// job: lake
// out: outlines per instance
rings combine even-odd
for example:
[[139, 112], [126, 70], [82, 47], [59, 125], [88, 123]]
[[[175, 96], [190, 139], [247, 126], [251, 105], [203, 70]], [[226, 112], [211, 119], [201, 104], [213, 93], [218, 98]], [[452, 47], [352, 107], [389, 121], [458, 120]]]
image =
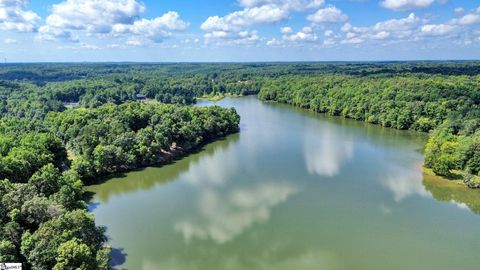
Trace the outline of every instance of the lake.
[[[444, 182], [432, 177], [422, 175], [422, 151], [427, 135], [419, 133], [389, 129], [350, 120], [311, 113], [285, 105], [263, 103], [254, 97], [224, 99], [214, 104], [226, 107], [235, 107], [242, 118], [240, 132], [206, 146], [200, 151], [166, 166], [148, 168], [128, 173], [87, 189], [95, 193], [89, 207], [95, 216], [98, 224], [106, 226], [116, 269], [165, 269], [169, 270], [192, 269], [206, 270], [225, 269], [254, 270], [369, 269], [479, 269], [478, 253], [480, 246], [480, 191], [469, 190], [460, 185]], [[204, 101], [199, 106], [209, 106], [213, 103]]]

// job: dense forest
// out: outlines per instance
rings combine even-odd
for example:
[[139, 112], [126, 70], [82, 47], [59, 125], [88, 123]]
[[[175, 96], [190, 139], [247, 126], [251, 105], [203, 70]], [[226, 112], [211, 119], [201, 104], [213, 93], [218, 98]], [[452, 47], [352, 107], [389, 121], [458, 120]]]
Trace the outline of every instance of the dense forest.
[[257, 94], [262, 86], [272, 80], [291, 78], [298, 76], [305, 78], [316, 78], [313, 83], [321, 77], [344, 76], [359, 77], [394, 76], [424, 75], [424, 79], [430, 75], [443, 76], [474, 76], [480, 73], [480, 64], [476, 62], [402, 62], [368, 63], [333, 63], [269, 63], [227, 64], [128, 64], [6, 64], [0, 70], [0, 113], [14, 116], [43, 118], [48, 111], [61, 111], [73, 105], [92, 108], [108, 103], [120, 104], [126, 102], [141, 99], [156, 100], [165, 103], [188, 104], [194, 103], [196, 97], [226, 93], [242, 95]]
[[106, 244], [105, 229], [96, 225], [92, 215], [87, 212], [82, 185], [94, 183], [100, 178], [115, 173], [156, 164], [163, 164], [173, 158], [186, 154], [208, 142], [237, 131], [239, 126], [239, 115], [232, 109], [223, 109], [215, 106], [206, 108], [187, 106], [195, 103], [197, 98], [228, 94], [243, 95], [257, 94], [261, 100], [286, 103], [317, 112], [345, 117], [393, 128], [430, 132], [430, 138], [425, 148], [425, 166], [437, 174], [451, 178], [461, 176], [468, 187], [480, 187], [478, 180], [480, 169], [480, 62], [396, 62], [366, 63], [304, 63], [156, 64], [122, 63], [84, 64], [8, 64], [0, 67], [0, 215], [0, 261], [22, 261], [33, 269], [109, 269], [109, 249]]
[[100, 176], [166, 162], [171, 157], [198, 147], [204, 143], [237, 131], [240, 119], [234, 109], [227, 110], [216, 106], [205, 108], [184, 106], [149, 104], [136, 102], [119, 105], [105, 105], [95, 109], [74, 109], [59, 113], [51, 113], [47, 115], [46, 122], [52, 129], [55, 135], [63, 141], [74, 157], [71, 167], [78, 174], [78, 178], [88, 181], [94, 180]]

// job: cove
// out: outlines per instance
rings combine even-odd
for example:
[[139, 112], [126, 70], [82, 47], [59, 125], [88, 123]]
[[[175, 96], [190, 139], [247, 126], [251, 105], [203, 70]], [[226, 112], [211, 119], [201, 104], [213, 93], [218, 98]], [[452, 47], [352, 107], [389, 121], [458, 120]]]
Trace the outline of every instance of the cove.
[[216, 105], [235, 108], [242, 118], [239, 133], [207, 145], [200, 151], [168, 165], [130, 172], [88, 188], [94, 194], [89, 207], [99, 225], [106, 225], [116, 269], [263, 269], [304, 269], [478, 269], [478, 249], [480, 241], [480, 192], [453, 184], [447, 184], [422, 174], [422, 151], [427, 135], [414, 132], [393, 130], [359, 122], [311, 113], [285, 105], [264, 103], [253, 97], [223, 99], [215, 103], [203, 100], [198, 106]]

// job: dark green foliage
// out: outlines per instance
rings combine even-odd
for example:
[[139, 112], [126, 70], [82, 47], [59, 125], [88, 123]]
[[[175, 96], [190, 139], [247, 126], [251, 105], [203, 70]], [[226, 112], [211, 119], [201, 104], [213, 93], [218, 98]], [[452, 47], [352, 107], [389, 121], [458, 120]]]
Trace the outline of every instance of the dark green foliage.
[[77, 172], [81, 179], [87, 180], [98, 176], [164, 162], [174, 147], [180, 148], [184, 151], [197, 147], [206, 142], [231, 133], [238, 130], [239, 117], [234, 110], [227, 110], [215, 106], [206, 108], [153, 104], [145, 104], [137, 102], [116, 106], [108, 105], [95, 109], [81, 109], [71, 110], [61, 113], [53, 113], [47, 116], [46, 123], [53, 128], [54, 132], [67, 143], [68, 147], [74, 152], [77, 158], [73, 161], [72, 168]]
[[25, 119], [5, 117], [0, 120], [0, 179], [8, 179], [14, 182], [26, 182], [34, 172], [51, 162], [56, 168], [61, 168], [66, 160], [66, 151], [60, 139], [52, 135], [42, 123], [31, 122]]
[[[88, 214], [83, 210], [76, 210], [54, 218], [40, 225], [39, 229], [32, 233], [27, 232], [23, 235], [22, 240], [21, 253], [31, 264], [33, 269], [64, 269], [76, 269], [75, 266], [81, 269], [96, 269], [95, 264], [97, 253], [101, 251], [106, 240], [104, 233], [105, 229], [96, 226], [92, 215]], [[74, 253], [67, 254], [69, 251]], [[60, 266], [68, 268], [59, 268]]]

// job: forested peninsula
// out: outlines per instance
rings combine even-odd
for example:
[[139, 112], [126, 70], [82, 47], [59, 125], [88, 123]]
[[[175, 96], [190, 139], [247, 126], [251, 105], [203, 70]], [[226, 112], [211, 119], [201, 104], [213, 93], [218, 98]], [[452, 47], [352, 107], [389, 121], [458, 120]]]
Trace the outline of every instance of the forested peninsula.
[[14, 261], [23, 262], [33, 269], [109, 269], [109, 248], [106, 244], [105, 228], [96, 226], [93, 216], [87, 212], [83, 186], [115, 173], [153, 165], [159, 165], [198, 149], [206, 143], [238, 131], [240, 118], [234, 109], [190, 106], [200, 97], [219, 98], [230, 95], [257, 95], [262, 100], [289, 104], [316, 112], [354, 119], [397, 129], [410, 129], [431, 134], [425, 149], [425, 167], [446, 178], [461, 178], [468, 187], [479, 188], [480, 153], [480, 62], [465, 62], [304, 63], [154, 64], [126, 63], [82, 64], [8, 64], [0, 68], [0, 254], [0, 261]]

